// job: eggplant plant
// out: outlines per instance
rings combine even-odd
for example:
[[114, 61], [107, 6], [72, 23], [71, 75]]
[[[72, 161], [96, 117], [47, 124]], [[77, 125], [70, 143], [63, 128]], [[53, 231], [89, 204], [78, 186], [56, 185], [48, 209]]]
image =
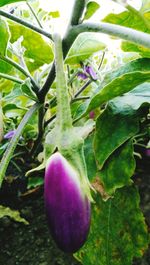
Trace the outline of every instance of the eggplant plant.
[[[149, 110], [150, 98], [150, 29], [149, 0], [141, 0], [141, 6], [138, 10], [125, 1], [110, 1], [110, 5], [121, 6], [121, 10], [119, 14], [112, 13], [102, 18], [100, 22], [94, 22], [96, 12], [101, 18], [103, 7], [105, 1], [98, 1], [74, 0], [72, 11], [68, 10], [70, 17], [66, 32], [62, 38], [55, 32], [53, 23], [59, 18], [59, 10], [55, 12], [48, 12], [41, 8], [38, 0], [29, 1], [9, 0], [2, 0], [0, 4], [0, 160], [0, 185], [2, 189], [8, 181], [7, 175], [13, 164], [17, 172], [22, 172], [19, 166], [22, 160], [26, 167], [26, 193], [30, 192], [31, 187], [44, 186], [44, 192], [45, 212], [50, 232], [57, 245], [63, 252], [72, 253], [77, 260], [86, 265], [107, 265], [111, 264], [126, 265], [133, 265], [134, 259], [142, 257], [148, 246], [149, 240], [147, 222], [140, 207], [140, 197], [137, 187], [139, 174], [138, 165], [141, 161], [149, 159], [150, 139], [150, 114]], [[1, 205], [0, 218], [6, 215], [8, 209]], [[113, 45], [116, 41], [119, 47], [114, 54]], [[9, 209], [9, 216], [14, 212]], [[106, 40], [104, 34], [108, 36]]]

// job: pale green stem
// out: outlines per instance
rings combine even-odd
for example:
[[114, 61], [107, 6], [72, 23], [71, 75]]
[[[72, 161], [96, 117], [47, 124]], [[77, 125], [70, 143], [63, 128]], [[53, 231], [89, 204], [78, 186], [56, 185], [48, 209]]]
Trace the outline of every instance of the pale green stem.
[[19, 84], [22, 84], [24, 81], [20, 79], [13, 76], [8, 75], [3, 73], [0, 73], [0, 78], [2, 78], [15, 82]]
[[56, 76], [56, 81], [57, 101], [57, 121], [59, 125], [61, 130], [63, 131], [72, 127], [72, 120], [70, 106], [70, 102], [69, 97], [67, 84], [65, 74], [63, 61], [62, 44], [61, 38], [58, 34], [54, 34], [53, 39], [54, 37], [55, 49], [55, 56]]
[[37, 22], [41, 29], [42, 28], [43, 28], [41, 23], [36, 14], [34, 10], [28, 1], [26, 3], [30, 10]]

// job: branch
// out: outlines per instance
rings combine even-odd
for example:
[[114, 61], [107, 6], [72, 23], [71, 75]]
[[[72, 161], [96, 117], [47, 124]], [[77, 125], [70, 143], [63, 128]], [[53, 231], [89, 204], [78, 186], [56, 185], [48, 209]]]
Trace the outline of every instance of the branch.
[[38, 86], [31, 75], [30, 74], [29, 72], [20, 65], [8, 57], [6, 57], [2, 55], [0, 55], [0, 59], [11, 65], [21, 72], [23, 75], [30, 78], [33, 90], [38, 97], [39, 86], [38, 88]]
[[[141, 45], [147, 48], [150, 48], [150, 34], [146, 33], [136, 30], [130, 28], [117, 25], [109, 23], [105, 23], [101, 22], [102, 23], [86, 23], [75, 26], [70, 29], [70, 34], [69, 41], [75, 40], [75, 39], [80, 33], [87, 32], [97, 32], [104, 33], [109, 35], [114, 36], [127, 41], [132, 42], [138, 45]], [[66, 44], [69, 45], [69, 42]]]
[[85, 7], [86, 1], [84, 0], [75, 0], [74, 6], [73, 7], [73, 11], [71, 17], [70, 25], [78, 25], [80, 21], [80, 19], [83, 13]]
[[19, 84], [23, 84], [24, 81], [20, 79], [13, 76], [2, 73], [0, 73], [0, 78], [2, 78], [15, 82]]
[[30, 23], [23, 20], [19, 18], [4, 11], [0, 10], [0, 16], [6, 17], [7, 18], [26, 27], [45, 36], [49, 38], [50, 39], [52, 39], [52, 35], [46, 31], [41, 28], [35, 26], [31, 24]]
[[40, 28], [43, 28], [41, 23], [40, 20], [39, 20], [37, 15], [36, 14], [34, 10], [28, 1], [26, 3], [34, 17], [38, 24]]

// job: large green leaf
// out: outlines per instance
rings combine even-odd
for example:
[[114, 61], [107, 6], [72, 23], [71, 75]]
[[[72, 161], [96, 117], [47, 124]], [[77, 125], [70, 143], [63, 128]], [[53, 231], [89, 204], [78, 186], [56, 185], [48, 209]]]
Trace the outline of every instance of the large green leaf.
[[95, 156], [98, 163], [99, 169], [101, 169], [108, 158], [114, 151], [126, 141], [135, 135], [138, 131], [138, 119], [133, 114], [131, 110], [126, 111], [126, 108], [120, 110], [120, 108], [111, 104], [109, 104], [105, 111], [101, 114], [97, 120], [96, 125], [96, 129], [95, 133], [94, 144]]
[[123, 187], [131, 183], [131, 177], [133, 176], [135, 169], [135, 162], [133, 154], [133, 148], [132, 141], [128, 141], [117, 149], [117, 150], [113, 152], [111, 156], [108, 158], [99, 174], [100, 179], [103, 184], [106, 193], [110, 195], [114, 194], [115, 190], [119, 188]]
[[5, 55], [6, 53], [7, 46], [9, 39], [10, 35], [9, 37], [9, 32], [7, 24], [4, 20], [0, 18], [0, 53], [1, 55]]
[[84, 60], [88, 58], [96, 52], [97, 52], [104, 49], [105, 48], [105, 44], [101, 41], [99, 34], [95, 33], [83, 33], [78, 36], [73, 44], [70, 49], [66, 59], [65, 62], [71, 64], [77, 64]]
[[150, 59], [146, 58], [148, 59], [138, 59], [126, 64], [119, 69], [107, 75], [102, 83], [99, 88], [99, 93], [94, 96], [91, 100], [89, 104], [88, 108], [86, 112], [90, 112], [93, 108], [94, 109], [98, 107], [104, 103], [116, 97], [128, 92], [137, 86], [145, 82], [150, 79]]
[[1, 7], [8, 4], [14, 3], [18, 2], [25, 1], [27, 0], [1, 0], [0, 3], [0, 7]]
[[23, 36], [23, 38], [22, 45], [26, 48], [25, 55], [27, 58], [32, 59], [35, 61], [34, 64], [37, 64], [35, 65], [40, 66], [46, 63], [48, 64], [51, 62], [52, 62], [54, 56], [53, 55], [52, 48], [51, 44], [46, 42], [41, 35], [35, 32], [20, 25], [10, 22], [9, 25], [10, 30], [11, 34], [11, 41], [12, 43], [16, 41], [21, 37], [19, 36]]
[[[128, 27], [141, 31], [145, 32], [150, 33], [150, 18], [149, 5], [147, 0], [143, 2], [143, 7], [138, 11], [129, 6], [128, 5], [128, 10], [118, 14], [110, 14], [106, 17], [105, 17], [104, 21], [107, 22], [114, 24], [122, 25], [123, 26]], [[150, 49], [145, 48], [129, 42], [123, 42], [122, 47], [123, 50], [126, 51], [130, 51], [139, 52], [141, 56], [146, 57], [150, 57]]]
[[89, 236], [87, 241], [78, 253], [75, 254], [76, 258], [80, 260], [83, 265], [132, 265], [133, 258], [137, 257], [141, 257], [143, 253], [148, 246], [148, 235], [146, 226], [143, 215], [139, 207], [139, 195], [135, 187], [131, 186], [124, 188], [117, 191], [112, 199], [108, 199], [105, 203], [98, 194], [93, 205], [91, 227]]

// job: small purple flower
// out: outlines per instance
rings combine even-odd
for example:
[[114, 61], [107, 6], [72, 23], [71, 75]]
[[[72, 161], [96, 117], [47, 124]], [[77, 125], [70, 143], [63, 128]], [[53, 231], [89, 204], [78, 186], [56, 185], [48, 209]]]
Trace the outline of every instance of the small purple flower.
[[84, 80], [85, 80], [89, 77], [85, 74], [86, 73], [80, 72], [76, 75], [79, 77]]
[[85, 66], [85, 72], [90, 75], [93, 80], [97, 80], [98, 79], [97, 74], [93, 69], [91, 66]]
[[10, 139], [15, 135], [16, 131], [17, 130], [12, 130], [10, 131], [4, 135], [4, 139]]
[[90, 202], [86, 195], [81, 187], [80, 179], [78, 173], [66, 159], [65, 157], [58, 152], [55, 152], [49, 159], [47, 163], [45, 174], [44, 195], [45, 201], [45, 205], [49, 228], [53, 237], [59, 248], [63, 250], [64, 252], [73, 253], [80, 249], [85, 242], [87, 238], [89, 230], [90, 224], [91, 211], [90, 206]]

